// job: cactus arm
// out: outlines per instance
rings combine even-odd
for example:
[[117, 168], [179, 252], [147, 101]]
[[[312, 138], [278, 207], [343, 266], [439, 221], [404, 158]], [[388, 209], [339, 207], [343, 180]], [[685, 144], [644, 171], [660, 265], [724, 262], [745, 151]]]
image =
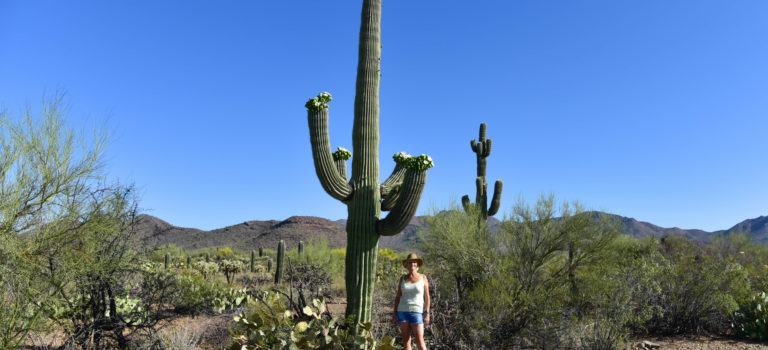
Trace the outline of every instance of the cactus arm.
[[389, 211], [393, 209], [398, 200], [400, 196], [400, 187], [395, 187], [389, 191], [386, 197], [382, 197], [381, 210], [384, 211]]
[[461, 199], [462, 203], [462, 207], [464, 208], [465, 212], [469, 213], [471, 204], [470, 200], [468, 195], [464, 195]]
[[415, 213], [426, 182], [426, 170], [430, 168], [434, 165], [431, 158], [425, 155], [408, 158], [406, 162], [406, 171], [403, 182], [398, 193], [398, 198], [394, 206], [386, 217], [376, 222], [376, 231], [379, 235], [388, 236], [394, 235], [402, 231], [409, 223]]
[[498, 211], [500, 206], [501, 194], [502, 196], [503, 182], [500, 180], [496, 180], [494, 188], [494, 192], [491, 203], [490, 207], [488, 210], [488, 215], [491, 216], [495, 215]]
[[392, 173], [380, 186], [380, 190], [382, 198], [389, 196], [393, 189], [400, 185], [402, 182], [406, 171], [405, 166], [401, 164], [397, 164]]
[[337, 150], [332, 154], [335, 165], [340, 177], [346, 181], [348, 180], [347, 173], [347, 169], [346, 162], [351, 156], [351, 152], [339, 146]]
[[387, 198], [392, 190], [397, 187], [401, 185], [406, 169], [405, 165], [408, 160], [411, 156], [404, 152], [400, 152], [393, 155], [393, 158], [396, 163], [396, 165], [391, 174], [380, 186], [380, 194], [383, 199]]
[[477, 150], [476, 152], [479, 158], [481, 158], [483, 154], [484, 150], [485, 143], [484, 142], [480, 142], [476, 144], [476, 148]]
[[379, 235], [386, 236], [394, 235], [401, 232], [409, 223], [415, 213], [426, 182], [426, 171], [410, 170], [406, 172], [404, 181], [399, 192], [398, 199], [391, 211], [384, 219], [377, 221], [376, 226], [376, 231]]
[[477, 152], [476, 140], [474, 139], [473, 138], [470, 142], [471, 148], [473, 152]]
[[328, 108], [314, 109], [308, 108], [308, 118], [310, 133], [310, 139], [315, 169], [322, 186], [328, 194], [337, 199], [343, 201], [349, 200], [353, 193], [352, 188], [349, 184], [346, 179], [341, 176], [333, 159], [328, 132]]
[[483, 156], [484, 157], [486, 158], [490, 156], [492, 145], [492, 139], [488, 138], [485, 143], [484, 149]]
[[340, 177], [346, 179], [348, 178], [347, 173], [347, 171], [346, 160], [335, 160], [334, 162]]

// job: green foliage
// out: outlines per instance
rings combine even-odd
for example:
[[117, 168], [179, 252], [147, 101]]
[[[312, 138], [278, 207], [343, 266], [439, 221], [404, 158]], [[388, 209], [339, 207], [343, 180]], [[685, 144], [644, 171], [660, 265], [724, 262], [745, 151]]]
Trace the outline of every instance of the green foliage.
[[[175, 312], [182, 314], [186, 314], [195, 315], [203, 313], [218, 313], [245, 305], [248, 300], [248, 294], [245, 288], [234, 288], [216, 281], [212, 281], [203, 277], [202, 274], [184, 271], [180, 271], [175, 274], [178, 291], [178, 295], [173, 301], [173, 307]], [[201, 262], [203, 264], [216, 264]]]
[[360, 324], [356, 327], [345, 328], [344, 323], [334, 318], [329, 317], [324, 301], [320, 299], [315, 299], [298, 313], [290, 310], [286, 305], [286, 301], [281, 294], [270, 292], [261, 292], [250, 304], [250, 310], [243, 312], [234, 319], [236, 323], [232, 330], [233, 341], [227, 347], [232, 350], [271, 349], [372, 349], [385, 350], [396, 349], [393, 338], [374, 339], [371, 335], [372, 323]]
[[218, 262], [219, 267], [219, 271], [224, 273], [228, 284], [232, 283], [236, 274], [245, 270], [245, 265], [242, 261], [236, 260], [224, 259]]
[[752, 296], [749, 302], [741, 306], [734, 316], [734, 327], [741, 335], [746, 336], [753, 340], [762, 341], [768, 340], [768, 296], [764, 291]]
[[203, 260], [200, 260], [193, 263], [192, 267], [202, 275], [205, 280], [212, 276], [219, 271], [219, 264], [212, 262], [207, 262]]
[[44, 315], [38, 306], [40, 301], [55, 293], [40, 270], [47, 265], [47, 257], [60, 252], [77, 239], [81, 231], [71, 230], [81, 224], [88, 224], [89, 214], [100, 206], [92, 196], [105, 189], [99, 181], [102, 154], [106, 143], [106, 133], [97, 130], [92, 140], [77, 134], [66, 125], [66, 107], [60, 94], [51, 99], [44, 100], [39, 117], [34, 116], [31, 108], [27, 108], [23, 116], [14, 119], [7, 111], [0, 111], [0, 291], [0, 348], [17, 348], [29, 332], [40, 328]]
[[[428, 227], [423, 238], [426, 260], [447, 270], [448, 274], [437, 272], [434, 278], [459, 277], [456, 289], [449, 288], [453, 283], [438, 283], [446, 289], [435, 293], [443, 296], [458, 293], [457, 303], [467, 321], [456, 320], [457, 324], [447, 323], [442, 326], [453, 329], [436, 329], [435, 333], [447, 334], [452, 331], [464, 336], [453, 341], [504, 348], [513, 347], [518, 341], [533, 342], [543, 334], [558, 334], [570, 323], [569, 317], [579, 317], [581, 310], [595, 303], [583, 289], [586, 282], [582, 276], [595, 267], [604, 265], [608, 258], [604, 251], [618, 236], [618, 226], [606, 218], [595, 217], [578, 206], [565, 204], [559, 209], [555, 208], [554, 197], [540, 198], [533, 208], [522, 201], [515, 206], [513, 216], [502, 221], [498, 234], [486, 233], [480, 209], [469, 205], [467, 213], [454, 203], [446, 211], [436, 211], [427, 219]], [[596, 315], [594, 319], [604, 318], [609, 315]], [[622, 337], [627, 330], [619, 328]], [[442, 310], [450, 315], [451, 310]]]

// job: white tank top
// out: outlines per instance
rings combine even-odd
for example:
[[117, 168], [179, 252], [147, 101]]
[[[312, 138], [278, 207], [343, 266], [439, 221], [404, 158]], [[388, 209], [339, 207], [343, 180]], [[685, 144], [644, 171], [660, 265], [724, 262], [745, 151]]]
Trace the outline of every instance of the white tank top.
[[424, 294], [424, 287], [423, 274], [418, 281], [413, 283], [407, 282], [406, 281], [404, 276], [401, 280], [401, 297], [396, 311], [403, 312], [416, 312], [421, 313], [423, 312]]

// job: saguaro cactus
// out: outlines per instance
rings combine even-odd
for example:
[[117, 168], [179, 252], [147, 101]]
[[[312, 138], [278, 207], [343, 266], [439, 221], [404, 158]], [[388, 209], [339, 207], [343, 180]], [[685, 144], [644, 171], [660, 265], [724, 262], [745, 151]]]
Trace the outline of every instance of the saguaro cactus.
[[273, 264], [273, 262], [271, 258], [268, 260], [267, 267], [267, 272], [270, 273], [271, 273]]
[[250, 261], [250, 271], [251, 273], [255, 272], [255, 259], [256, 259], [255, 255], [255, 251], [252, 250], [251, 252]]
[[465, 210], [469, 211], [471, 205], [479, 206], [480, 214], [480, 220], [485, 221], [488, 217], [496, 214], [500, 206], [501, 194], [502, 194], [503, 184], [501, 180], [495, 181], [494, 193], [492, 198], [490, 207], [488, 207], [488, 201], [486, 175], [487, 158], [490, 154], [493, 141], [489, 138], [486, 139], [486, 125], [483, 121], [480, 126], [478, 142], [473, 138], [470, 143], [472, 150], [476, 153], [477, 161], [476, 196], [475, 203], [471, 204], [468, 195], [462, 196], [462, 203]]
[[166, 253], [164, 257], [164, 266], [165, 270], [168, 270], [170, 266], [170, 254], [168, 253]]
[[207, 263], [210, 262], [210, 255], [211, 254], [207, 253], [205, 255], [205, 260]]
[[186, 264], [186, 268], [189, 269], [191, 268], [191, 256], [188, 255], [187, 258]]
[[283, 263], [285, 251], [285, 244], [284, 240], [280, 240], [278, 245], [277, 256], [277, 264], [275, 274], [275, 283], [278, 284], [282, 282], [282, 276], [284, 265]]
[[299, 241], [297, 251], [298, 249], [298, 254], [302, 254], [304, 250], [304, 245], [302, 241]]
[[[347, 300], [346, 315], [359, 322], [370, 321], [376, 270], [379, 236], [384, 235], [394, 235], [402, 231], [409, 223], [415, 212], [426, 181], [426, 170], [433, 165], [431, 158], [425, 155], [411, 157], [403, 152], [397, 154], [393, 157], [397, 165], [387, 180], [379, 183], [379, 98], [381, 43], [381, 0], [364, 0], [361, 21], [352, 142], [353, 153], [341, 148], [332, 154], [328, 132], [328, 104], [331, 100], [330, 94], [322, 93], [307, 102], [309, 129], [315, 169], [322, 186], [328, 194], [346, 204], [348, 209], [346, 262], [345, 275]], [[346, 177], [346, 160], [352, 157], [351, 178]], [[381, 218], [381, 210], [391, 211], [385, 218]]]
[[262, 257], [263, 255], [263, 247], [259, 247], [259, 257]]

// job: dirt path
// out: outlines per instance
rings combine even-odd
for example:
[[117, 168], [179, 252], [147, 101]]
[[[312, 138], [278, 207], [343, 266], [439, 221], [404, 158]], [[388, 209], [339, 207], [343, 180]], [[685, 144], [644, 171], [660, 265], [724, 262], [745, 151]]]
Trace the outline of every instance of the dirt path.
[[[695, 337], [685, 337], [680, 336], [676, 337], [650, 337], [637, 340], [633, 343], [632, 349], [656, 349], [665, 350], [669, 349], [682, 350], [764, 350], [768, 349], [768, 343], [751, 342], [726, 338], [720, 338], [703, 336]], [[655, 348], [653, 345], [659, 345]]]

